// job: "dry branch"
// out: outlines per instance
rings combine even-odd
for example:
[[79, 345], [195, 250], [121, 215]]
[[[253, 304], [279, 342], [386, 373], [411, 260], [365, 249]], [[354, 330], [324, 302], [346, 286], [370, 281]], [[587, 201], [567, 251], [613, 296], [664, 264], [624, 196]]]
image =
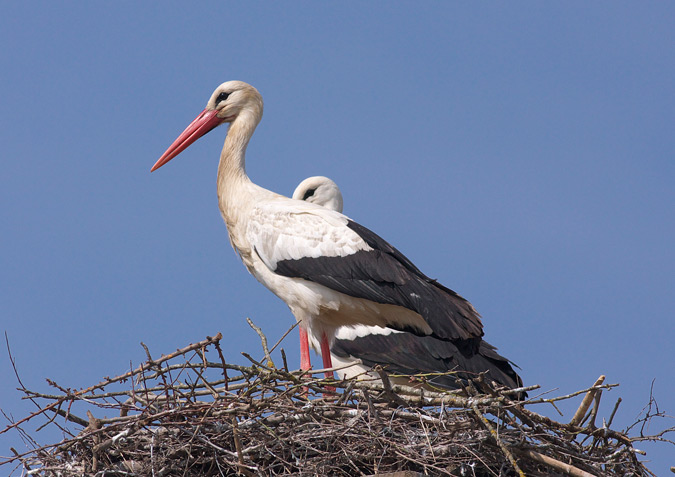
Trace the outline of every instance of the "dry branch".
[[[27, 475], [53, 476], [230, 475], [367, 475], [407, 471], [435, 475], [566, 475], [573, 476], [654, 475], [639, 462], [632, 441], [650, 439], [642, 433], [634, 438], [605, 426], [595, 429], [594, 422], [601, 391], [617, 385], [597, 383], [590, 388], [561, 397], [514, 402], [513, 392], [491, 389], [484, 381], [461, 391], [446, 392], [392, 383], [382, 371], [381, 377], [337, 381], [317, 378], [326, 370], [296, 371], [274, 368], [263, 332], [253, 325], [260, 336], [267, 366], [245, 354], [252, 366], [227, 364], [219, 348], [220, 334], [154, 360], [146, 348], [148, 361], [135, 369], [77, 392], [55, 384], [62, 394], [44, 394], [23, 389], [25, 395], [39, 405], [39, 410], [0, 431], [6, 432], [43, 414], [51, 417], [47, 425], [76, 426], [69, 439], [0, 459], [0, 464], [19, 465]], [[571, 423], [560, 423], [530, 410], [532, 404], [572, 399], [581, 394], [587, 395]], [[205, 352], [215, 348], [218, 362], [209, 362]], [[583, 419], [593, 401], [596, 405], [586, 426]], [[651, 439], [666, 441], [667, 430]]]
[[605, 376], [601, 375], [596, 381], [592, 389], [587, 392], [575, 414], [569, 424], [574, 426], [579, 425], [582, 421], [591, 403], [594, 399], [596, 395], [600, 391], [597, 387], [601, 385], [605, 381]]

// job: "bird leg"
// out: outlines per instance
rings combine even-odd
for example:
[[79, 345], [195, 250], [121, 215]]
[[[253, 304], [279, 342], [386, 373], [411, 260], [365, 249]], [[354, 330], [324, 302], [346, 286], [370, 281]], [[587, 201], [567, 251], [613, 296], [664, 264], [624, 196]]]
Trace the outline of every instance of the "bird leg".
[[[301, 324], [299, 327], [300, 343], [301, 365], [301, 370], [305, 371], [311, 369], [311, 360], [309, 351], [308, 334], [306, 329]], [[308, 395], [309, 387], [303, 387], [303, 391], [302, 396], [307, 397]]]
[[299, 328], [300, 340], [301, 366], [301, 370], [307, 370], [311, 369], [311, 361], [309, 351], [309, 347], [307, 330], [301, 325]]
[[[324, 333], [320, 342], [322, 359], [324, 368], [332, 368], [332, 362], [330, 353], [330, 349], [327, 337], [325, 333]], [[325, 372], [325, 378], [330, 379], [334, 379], [334, 375], [333, 371]]]
[[[332, 368], [332, 362], [329, 345], [327, 337], [324, 332], [320, 344], [321, 348], [321, 352], [323, 363], [324, 368]], [[327, 393], [324, 392], [323, 397], [330, 396], [330, 393], [335, 393], [335, 388], [331, 386], [326, 386]], [[325, 379], [334, 379], [334, 375], [333, 370], [329, 372], [325, 372]]]
[[[308, 333], [304, 327], [300, 326], [299, 329], [300, 337], [301, 359], [301, 370], [307, 370], [311, 369], [311, 363], [309, 351]], [[322, 359], [324, 368], [332, 368], [332, 362], [330, 353], [330, 349], [327, 337], [324, 332], [320, 343]], [[325, 372], [325, 379], [334, 379], [334, 375], [333, 371]], [[335, 392], [335, 388], [329, 386], [326, 389], [331, 392]], [[305, 387], [305, 396], [309, 390]]]

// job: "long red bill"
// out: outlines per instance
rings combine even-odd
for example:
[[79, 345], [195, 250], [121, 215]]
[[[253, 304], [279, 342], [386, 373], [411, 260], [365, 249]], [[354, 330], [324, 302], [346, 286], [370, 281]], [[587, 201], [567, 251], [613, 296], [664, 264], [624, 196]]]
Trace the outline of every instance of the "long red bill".
[[188, 147], [198, 139], [225, 121], [216, 115], [217, 111], [205, 109], [190, 124], [172, 144], [152, 167], [151, 172], [157, 169], [165, 164], [175, 157]]

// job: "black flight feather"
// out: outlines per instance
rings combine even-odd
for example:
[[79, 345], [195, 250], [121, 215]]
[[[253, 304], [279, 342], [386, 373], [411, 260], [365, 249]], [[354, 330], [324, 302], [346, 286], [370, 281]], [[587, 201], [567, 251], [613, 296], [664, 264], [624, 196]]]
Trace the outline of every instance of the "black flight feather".
[[[401, 306], [416, 312], [422, 316], [432, 330], [432, 335], [442, 340], [466, 341], [458, 344], [475, 352], [483, 332], [480, 316], [469, 302], [456, 293], [423, 274], [408, 258], [375, 233], [351, 220], [346, 224], [374, 250], [357, 252], [348, 256], [334, 257], [303, 258], [295, 260], [278, 261], [275, 273], [285, 276], [301, 278], [318, 283], [350, 296], [366, 299], [379, 303]], [[404, 328], [405, 331], [422, 334], [420, 329]]]
[[[434, 385], [449, 389], [461, 388], [460, 382], [466, 386], [468, 380], [486, 371], [486, 377], [500, 385], [513, 389], [522, 386], [522, 381], [511, 365], [510, 361], [497, 353], [496, 348], [485, 341], [481, 341], [477, 353], [466, 353], [450, 342], [442, 341], [432, 337], [421, 337], [406, 333], [393, 333], [388, 335], [373, 334], [351, 340], [345, 339], [336, 339], [331, 347], [331, 352], [338, 357], [345, 359], [359, 358], [368, 367], [379, 365], [385, 368], [389, 373], [408, 375], [430, 373], [442, 373], [450, 371], [456, 372], [449, 375], [429, 377], [429, 382]], [[520, 398], [526, 397], [524, 393]]]

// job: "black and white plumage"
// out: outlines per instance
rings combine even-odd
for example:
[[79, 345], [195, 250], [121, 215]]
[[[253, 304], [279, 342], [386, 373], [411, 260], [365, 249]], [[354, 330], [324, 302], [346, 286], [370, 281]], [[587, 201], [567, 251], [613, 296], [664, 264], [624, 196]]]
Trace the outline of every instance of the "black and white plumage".
[[158, 160], [151, 170], [160, 168], [202, 136], [223, 123], [230, 124], [219, 162], [217, 188], [220, 210], [226, 223], [231, 244], [254, 277], [284, 301], [300, 324], [313, 338], [313, 343], [320, 342], [325, 366], [330, 364], [328, 346], [339, 326], [363, 324], [405, 330], [422, 336], [430, 335], [471, 348], [476, 348], [483, 333], [480, 317], [469, 302], [420, 272], [408, 259], [377, 235], [342, 214], [311, 203], [291, 199], [259, 187], [245, 173], [245, 154], [248, 143], [262, 117], [264, 101], [256, 89], [240, 80], [222, 83], [213, 93], [205, 108]]
[[348, 365], [358, 358], [362, 364], [345, 368], [344, 376], [348, 377], [366, 372], [378, 364], [389, 373], [399, 375], [428, 374], [428, 382], [435, 386], [450, 389], [457, 389], [481, 373], [499, 385], [514, 389], [522, 386], [522, 380], [513, 368], [510, 361], [497, 353], [496, 348], [483, 340], [480, 341], [477, 352], [473, 353], [463, 351], [451, 342], [439, 340], [430, 336], [422, 337], [403, 332], [377, 327], [356, 326], [358, 327], [341, 327], [337, 332], [331, 347], [332, 359], [335, 366]]
[[[336, 332], [335, 338], [331, 345], [332, 362], [336, 365], [345, 365], [360, 361], [362, 364], [353, 365], [338, 372], [346, 377], [368, 373], [372, 367], [379, 365], [392, 374], [402, 375], [429, 374], [428, 381], [432, 385], [447, 388], [455, 388], [481, 373], [486, 373], [486, 377], [500, 385], [510, 388], [522, 387], [522, 381], [507, 359], [498, 354], [495, 347], [481, 339], [476, 350], [470, 350], [463, 346], [457, 346], [452, 342], [440, 340], [431, 336], [421, 337], [413, 334], [380, 327], [358, 325], [340, 327]], [[316, 176], [303, 180], [294, 191], [293, 198], [304, 200], [341, 212], [343, 204], [343, 198], [339, 188], [335, 182], [323, 176]], [[450, 372], [453, 374], [434, 374]]]

